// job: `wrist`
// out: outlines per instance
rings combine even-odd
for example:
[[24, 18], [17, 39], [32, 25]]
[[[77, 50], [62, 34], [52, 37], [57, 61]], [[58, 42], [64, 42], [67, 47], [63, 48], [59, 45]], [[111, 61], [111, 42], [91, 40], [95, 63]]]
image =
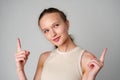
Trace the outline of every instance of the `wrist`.
[[17, 72], [21, 72], [22, 71], [23, 73], [24, 69], [22, 68], [17, 68], [16, 70]]
[[18, 77], [18, 80], [27, 80], [24, 69], [19, 68], [17, 69], [16, 69]]
[[82, 80], [95, 80], [96, 77], [97, 76], [89, 73], [85, 73], [82, 78]]

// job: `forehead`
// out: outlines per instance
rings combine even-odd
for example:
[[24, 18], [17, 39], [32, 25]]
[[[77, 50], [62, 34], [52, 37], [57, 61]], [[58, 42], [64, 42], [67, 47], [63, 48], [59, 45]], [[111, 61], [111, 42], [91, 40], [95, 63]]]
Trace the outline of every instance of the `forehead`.
[[63, 20], [60, 15], [59, 13], [49, 13], [45, 14], [41, 19], [40, 22], [40, 26], [45, 26], [49, 24], [51, 24], [55, 22], [58, 22], [63, 21]]

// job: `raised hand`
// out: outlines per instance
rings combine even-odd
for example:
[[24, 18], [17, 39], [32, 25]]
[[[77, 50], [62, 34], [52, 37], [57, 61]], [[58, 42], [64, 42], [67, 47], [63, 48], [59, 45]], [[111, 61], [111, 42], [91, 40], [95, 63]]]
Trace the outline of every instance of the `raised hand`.
[[17, 40], [17, 51], [15, 55], [15, 58], [17, 70], [24, 70], [24, 66], [27, 60], [30, 53], [30, 52], [26, 50], [22, 50], [21, 47], [21, 43], [19, 37]]
[[97, 74], [103, 66], [104, 64], [105, 55], [107, 51], [107, 48], [105, 48], [101, 55], [100, 59], [94, 58], [90, 61], [88, 65], [89, 65], [89, 73], [88, 71], [89, 75], [90, 76], [96, 76]]

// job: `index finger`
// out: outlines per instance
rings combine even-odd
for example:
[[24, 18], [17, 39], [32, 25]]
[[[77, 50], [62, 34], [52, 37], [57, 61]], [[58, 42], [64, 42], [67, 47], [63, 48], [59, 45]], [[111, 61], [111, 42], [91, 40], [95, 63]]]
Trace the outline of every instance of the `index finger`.
[[102, 53], [100, 59], [101, 62], [104, 63], [105, 56], [107, 51], [107, 48], [105, 48]]
[[18, 38], [17, 41], [17, 51], [21, 51], [21, 45], [20, 38]]

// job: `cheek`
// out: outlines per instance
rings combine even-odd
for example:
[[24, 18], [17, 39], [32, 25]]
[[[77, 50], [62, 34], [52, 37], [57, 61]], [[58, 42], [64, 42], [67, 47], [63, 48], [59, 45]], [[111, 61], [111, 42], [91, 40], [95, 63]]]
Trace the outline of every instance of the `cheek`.
[[44, 34], [45, 38], [48, 40], [50, 40], [50, 35], [48, 34]]
[[67, 34], [68, 32], [69, 31], [65, 28], [61, 28], [56, 31], [58, 34]]

